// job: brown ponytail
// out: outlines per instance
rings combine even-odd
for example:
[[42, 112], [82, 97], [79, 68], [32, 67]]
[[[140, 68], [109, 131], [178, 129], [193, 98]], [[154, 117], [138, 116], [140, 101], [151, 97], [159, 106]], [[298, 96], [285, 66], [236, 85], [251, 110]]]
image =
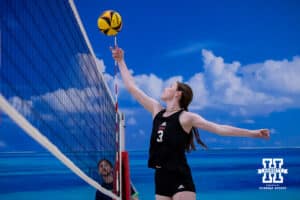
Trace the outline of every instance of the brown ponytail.
[[[193, 93], [192, 90], [188, 84], [177, 82], [177, 90], [182, 92], [182, 94], [179, 103], [181, 108], [182, 108], [186, 111], [188, 111], [188, 107], [191, 102], [193, 97]], [[194, 127], [193, 126], [189, 134], [189, 143], [186, 144], [186, 151], [189, 152], [196, 149], [194, 141], [194, 136], [195, 138], [197, 143], [199, 144], [206, 149], [208, 149], [207, 145], [200, 139], [200, 137], [198, 129]]]

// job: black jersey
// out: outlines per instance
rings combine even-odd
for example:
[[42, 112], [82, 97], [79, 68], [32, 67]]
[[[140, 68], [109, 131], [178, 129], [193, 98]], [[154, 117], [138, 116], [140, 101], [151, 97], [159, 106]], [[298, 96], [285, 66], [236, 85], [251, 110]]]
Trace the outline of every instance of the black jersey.
[[184, 170], [188, 168], [187, 162], [185, 154], [185, 148], [189, 141], [189, 134], [185, 132], [181, 125], [179, 121], [179, 117], [183, 110], [174, 113], [167, 117], [163, 116], [165, 109], [158, 113], [155, 117], [153, 121], [153, 126], [152, 130], [150, 146], [149, 153], [148, 167], [153, 168], [163, 168], [171, 170]]

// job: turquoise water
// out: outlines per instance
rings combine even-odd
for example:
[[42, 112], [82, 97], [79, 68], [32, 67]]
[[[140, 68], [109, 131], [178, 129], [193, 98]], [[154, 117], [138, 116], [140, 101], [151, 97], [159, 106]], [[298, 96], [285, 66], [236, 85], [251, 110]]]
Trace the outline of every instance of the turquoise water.
[[[271, 199], [300, 200], [300, 149], [260, 149], [220, 150], [199, 151], [188, 154], [188, 159], [191, 167], [197, 192], [197, 199], [204, 200], [224, 199], [225, 200], [250, 200]], [[25, 200], [49, 199], [64, 200], [94, 199], [95, 190], [75, 176], [58, 161], [48, 154], [26, 153], [2, 153], [0, 156], [0, 200]], [[147, 168], [147, 152], [143, 151], [129, 152], [130, 157], [131, 177], [140, 194], [140, 199], [150, 200], [154, 198], [153, 170]], [[263, 185], [261, 180], [263, 175], [257, 174], [257, 169], [262, 168], [262, 158], [284, 158], [283, 168], [288, 169], [288, 174], [284, 174], [284, 183], [280, 185], [287, 188], [283, 190], [260, 190], [259, 187]]]

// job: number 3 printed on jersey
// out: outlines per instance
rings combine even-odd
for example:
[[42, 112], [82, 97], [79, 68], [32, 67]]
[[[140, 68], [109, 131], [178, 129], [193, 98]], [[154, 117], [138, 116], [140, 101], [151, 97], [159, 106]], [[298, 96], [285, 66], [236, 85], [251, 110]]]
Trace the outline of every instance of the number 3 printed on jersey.
[[166, 128], [167, 122], [164, 122], [159, 126], [157, 134], [157, 138], [156, 141], [160, 143], [164, 141], [163, 140], [164, 131]]
[[164, 134], [163, 130], [160, 130], [156, 133], [158, 134], [157, 141], [158, 142], [162, 142], [163, 140], [163, 134]]

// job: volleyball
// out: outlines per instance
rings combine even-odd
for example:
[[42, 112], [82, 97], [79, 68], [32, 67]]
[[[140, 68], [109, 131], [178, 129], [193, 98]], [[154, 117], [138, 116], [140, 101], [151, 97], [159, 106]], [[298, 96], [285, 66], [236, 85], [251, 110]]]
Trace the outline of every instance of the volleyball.
[[119, 13], [113, 10], [106, 10], [99, 16], [98, 21], [98, 27], [102, 33], [103, 32], [106, 35], [110, 36], [114, 36], [121, 30], [122, 26], [122, 19]]

